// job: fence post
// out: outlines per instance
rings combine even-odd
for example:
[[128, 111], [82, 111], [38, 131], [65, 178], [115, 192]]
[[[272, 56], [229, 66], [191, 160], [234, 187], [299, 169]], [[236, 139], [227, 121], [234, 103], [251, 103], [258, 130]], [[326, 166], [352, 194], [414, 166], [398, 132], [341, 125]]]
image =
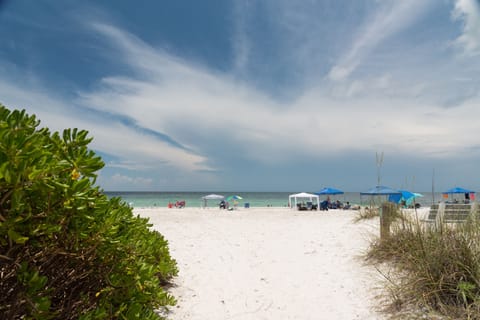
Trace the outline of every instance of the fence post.
[[394, 204], [390, 202], [386, 202], [382, 204], [380, 214], [380, 239], [382, 240], [386, 240], [390, 235], [390, 228], [391, 224], [394, 219], [396, 208], [395, 204]]

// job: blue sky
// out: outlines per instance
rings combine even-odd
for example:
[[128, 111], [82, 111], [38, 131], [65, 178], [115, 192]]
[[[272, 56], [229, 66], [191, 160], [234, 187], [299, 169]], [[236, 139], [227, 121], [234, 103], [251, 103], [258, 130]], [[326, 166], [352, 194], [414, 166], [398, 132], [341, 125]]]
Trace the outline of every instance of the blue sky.
[[433, 171], [437, 192], [456, 185], [480, 190], [480, 6], [478, 0], [386, 0], [382, 1], [284, 0], [134, 1], [9, 0], [0, 3], [0, 102], [10, 108], [26, 109], [53, 130], [75, 127], [88, 130], [94, 138], [91, 147], [102, 156], [106, 164], [97, 181], [106, 190], [200, 191], [207, 190], [246, 191], [316, 191], [327, 185], [350, 191], [364, 191], [377, 183], [376, 153], [385, 155], [380, 172], [382, 184], [419, 191], [431, 191]]

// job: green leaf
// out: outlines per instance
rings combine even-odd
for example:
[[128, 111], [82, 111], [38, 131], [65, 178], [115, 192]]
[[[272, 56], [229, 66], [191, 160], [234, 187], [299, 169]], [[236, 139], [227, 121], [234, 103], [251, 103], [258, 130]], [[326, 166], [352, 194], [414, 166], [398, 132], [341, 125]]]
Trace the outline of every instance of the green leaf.
[[[12, 314], [10, 318], [47, 319], [79, 318], [84, 319], [160, 319], [154, 310], [160, 306], [175, 304], [175, 300], [165, 292], [162, 286], [178, 272], [175, 260], [170, 257], [167, 241], [158, 233], [150, 230], [148, 219], [133, 216], [132, 209], [120, 199], [108, 199], [98, 186], [93, 186], [99, 170], [104, 167], [104, 162], [88, 146], [92, 139], [84, 129], [65, 129], [62, 134], [38, 127], [39, 122], [34, 115], [30, 116], [23, 110], [9, 110], [0, 104], [0, 190], [2, 194], [2, 216], [6, 219], [0, 223], [0, 244], [5, 250], [14, 249], [19, 253], [17, 262], [21, 267], [7, 274], [15, 279], [2, 279], [6, 292], [12, 292], [9, 304], [25, 301], [21, 314]], [[75, 306], [76, 315], [66, 314], [65, 305]], [[51, 292], [59, 292], [58, 301], [51, 303]]]
[[29, 238], [21, 235], [13, 230], [8, 230], [8, 234], [9, 238], [13, 240], [15, 243], [19, 244], [23, 244], [29, 240]]

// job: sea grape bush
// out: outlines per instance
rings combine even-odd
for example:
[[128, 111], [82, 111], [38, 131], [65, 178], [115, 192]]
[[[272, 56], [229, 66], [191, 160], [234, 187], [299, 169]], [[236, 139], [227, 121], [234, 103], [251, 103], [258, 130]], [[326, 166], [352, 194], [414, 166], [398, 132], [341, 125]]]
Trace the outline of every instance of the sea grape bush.
[[176, 301], [165, 289], [170, 279], [177, 274], [176, 262], [170, 255], [167, 242], [160, 233], [149, 229], [150, 225], [147, 219], [132, 215], [132, 209], [118, 198], [108, 199], [95, 184], [96, 174], [105, 164], [88, 146], [92, 139], [87, 136], [87, 131], [67, 128], [62, 134], [52, 133], [46, 128], [39, 128], [39, 122], [34, 115], [28, 115], [25, 111], [11, 110], [0, 104], [0, 313], [2, 319], [162, 319], [155, 310], [174, 305]]

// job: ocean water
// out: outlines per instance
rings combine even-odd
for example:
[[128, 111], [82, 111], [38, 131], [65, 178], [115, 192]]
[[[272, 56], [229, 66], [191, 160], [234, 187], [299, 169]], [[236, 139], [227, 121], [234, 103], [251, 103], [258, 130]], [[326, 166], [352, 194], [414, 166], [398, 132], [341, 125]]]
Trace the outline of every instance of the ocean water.
[[[299, 192], [226, 192], [216, 191], [214, 192], [106, 192], [108, 197], [121, 197], [123, 201], [129, 204], [133, 207], [167, 207], [169, 203], [174, 203], [177, 201], [185, 201], [187, 207], [202, 207], [204, 204], [202, 197], [209, 194], [218, 194], [227, 197], [231, 195], [240, 195], [244, 200], [238, 200], [238, 206], [243, 208], [247, 202], [250, 207], [266, 207], [270, 206], [277, 207], [284, 207], [288, 206], [289, 195]], [[346, 192], [345, 194], [329, 196], [332, 201], [350, 202], [353, 205], [366, 205], [370, 203], [371, 198], [367, 196], [360, 196], [360, 192]], [[432, 193], [422, 193], [424, 197], [417, 198], [416, 202], [422, 206], [429, 206], [434, 202], [442, 201], [442, 195], [436, 192], [432, 198]], [[217, 207], [220, 200], [208, 200], [207, 207]], [[381, 197], [374, 200], [377, 202], [384, 201], [386, 197]], [[320, 196], [320, 201], [326, 200], [327, 196]]]

